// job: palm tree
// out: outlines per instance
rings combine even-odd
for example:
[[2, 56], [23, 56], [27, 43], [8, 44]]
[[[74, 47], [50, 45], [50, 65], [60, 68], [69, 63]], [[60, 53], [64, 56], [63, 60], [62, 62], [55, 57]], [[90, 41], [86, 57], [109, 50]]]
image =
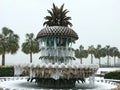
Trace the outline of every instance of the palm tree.
[[105, 51], [106, 49], [105, 48], [101, 48], [101, 56], [102, 58], [106, 57], [106, 52]]
[[56, 6], [55, 5], [53, 2], [53, 7], [51, 11], [49, 10], [47, 10], [50, 15], [51, 16], [46, 16], [45, 19], [46, 20], [43, 25], [50, 26], [67, 26], [65, 27], [69, 26], [67, 25], [72, 26], [72, 25], [73, 24], [68, 21], [71, 20], [71, 17], [66, 16], [66, 15], [69, 11], [67, 9], [63, 10], [64, 6], [64, 4], [59, 8]]
[[101, 57], [105, 57], [106, 56], [105, 49], [100, 47], [102, 46], [101, 45], [97, 45], [97, 49], [96, 47], [94, 55], [96, 59], [97, 57], [99, 60], [99, 66], [101, 66]]
[[80, 59], [80, 63], [82, 64], [82, 58], [87, 58], [88, 57], [88, 53], [86, 49], [85, 51], [84, 48], [81, 44], [78, 50], [77, 48], [75, 51], [75, 57]]
[[34, 34], [32, 33], [28, 34], [26, 34], [26, 40], [22, 45], [22, 51], [26, 54], [30, 54], [30, 63], [32, 63], [32, 54], [34, 53], [38, 53], [39, 51], [39, 42], [34, 38]]
[[[120, 53], [119, 51], [117, 58], [118, 58], [117, 61], [118, 62], [120, 62]], [[119, 64], [120, 64], [120, 63], [116, 63]]]
[[10, 29], [6, 27], [3, 27], [2, 29], [2, 33], [0, 35], [0, 53], [2, 56], [2, 64], [4, 67], [5, 63], [5, 54], [8, 53], [15, 54], [19, 48], [19, 43], [18, 45], [19, 41], [19, 37], [16, 33], [15, 35], [14, 32]]
[[110, 45], [106, 45], [105, 50], [107, 57], [107, 66], [109, 66], [109, 59], [111, 54], [109, 53], [111, 53], [110, 49]]
[[99, 67], [101, 64], [101, 45], [97, 45], [97, 49], [96, 47], [94, 55], [96, 59], [97, 57], [99, 60]]
[[88, 52], [91, 56], [91, 64], [93, 64], [93, 56], [95, 52], [95, 49], [93, 45], [92, 45], [88, 47]]
[[119, 54], [119, 51], [117, 47], [113, 47], [111, 48], [110, 49], [111, 52], [110, 55], [111, 53], [110, 57], [111, 55], [114, 59], [114, 67], [116, 63], [116, 58]]

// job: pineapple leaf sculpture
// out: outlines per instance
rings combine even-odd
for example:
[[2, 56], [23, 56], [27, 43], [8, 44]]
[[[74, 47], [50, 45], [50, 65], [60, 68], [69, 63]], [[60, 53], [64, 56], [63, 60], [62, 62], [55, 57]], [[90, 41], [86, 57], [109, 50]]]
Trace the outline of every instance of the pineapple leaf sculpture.
[[64, 4], [59, 8], [56, 6], [55, 5], [53, 2], [53, 6], [52, 10], [47, 10], [50, 15], [51, 16], [47, 16], [43, 19], [47, 20], [43, 23], [43, 27], [44, 25], [49, 26], [63, 26], [67, 27], [70, 26], [71, 28], [72, 24], [72, 23], [68, 21], [71, 20], [71, 19], [72, 18], [65, 15], [69, 12], [66, 8], [64, 11], [63, 7], [64, 9]]

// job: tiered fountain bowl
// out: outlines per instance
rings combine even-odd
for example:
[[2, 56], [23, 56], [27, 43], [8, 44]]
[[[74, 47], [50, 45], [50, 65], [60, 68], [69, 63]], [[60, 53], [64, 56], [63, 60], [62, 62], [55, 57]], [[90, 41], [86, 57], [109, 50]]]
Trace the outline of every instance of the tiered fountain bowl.
[[15, 75], [21, 75], [19, 74], [29, 75], [31, 82], [34, 78], [35, 80], [35, 81], [40, 87], [49, 88], [71, 88], [75, 87], [75, 83], [80, 80], [83, 82], [85, 82], [85, 78], [89, 77], [95, 74], [95, 73], [98, 69], [98, 65], [83, 65], [78, 63], [76, 64], [73, 62], [75, 61], [74, 54], [74, 48], [73, 50], [72, 45], [78, 38], [78, 36], [75, 31], [74, 32], [71, 28], [60, 26], [50, 26], [52, 27], [48, 27], [44, 28], [38, 33], [37, 38], [39, 41], [40, 52], [40, 56], [39, 59], [40, 59], [42, 63], [36, 64], [28, 64], [23, 66], [19, 65], [15, 66]]

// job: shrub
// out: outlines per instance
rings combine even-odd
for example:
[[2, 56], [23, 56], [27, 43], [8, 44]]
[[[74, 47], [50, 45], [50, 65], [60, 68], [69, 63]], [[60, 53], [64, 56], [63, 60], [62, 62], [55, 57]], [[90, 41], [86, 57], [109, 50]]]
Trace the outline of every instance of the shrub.
[[114, 71], [106, 73], [104, 77], [106, 79], [115, 79], [120, 80], [120, 70], [116, 70], [118, 71]]
[[0, 77], [5, 77], [14, 76], [14, 66], [0, 66]]

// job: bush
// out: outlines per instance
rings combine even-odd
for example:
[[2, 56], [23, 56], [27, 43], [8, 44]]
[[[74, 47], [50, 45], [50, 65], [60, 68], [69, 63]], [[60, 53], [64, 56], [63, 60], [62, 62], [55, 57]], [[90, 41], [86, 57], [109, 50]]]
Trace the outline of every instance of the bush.
[[104, 77], [106, 79], [115, 79], [120, 80], [120, 70], [118, 71], [114, 71], [106, 73]]
[[14, 66], [0, 66], [0, 77], [5, 77], [14, 76]]

